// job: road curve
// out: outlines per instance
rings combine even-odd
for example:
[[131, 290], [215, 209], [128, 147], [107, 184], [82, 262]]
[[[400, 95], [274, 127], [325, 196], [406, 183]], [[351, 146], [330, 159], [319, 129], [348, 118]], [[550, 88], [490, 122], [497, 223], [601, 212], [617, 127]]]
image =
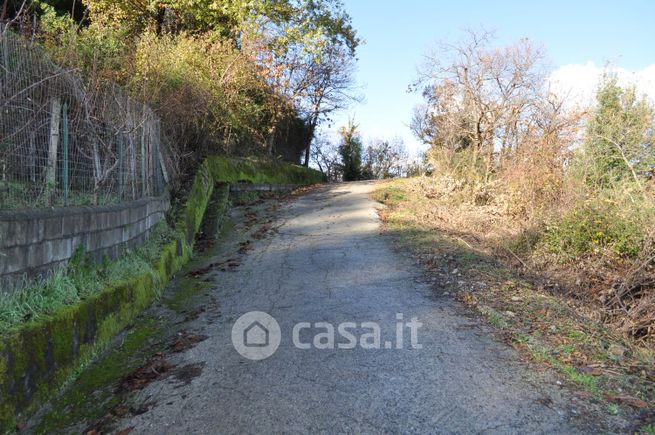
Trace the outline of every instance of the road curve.
[[[183, 386], [167, 378], [152, 384], [139, 393], [154, 404], [148, 412], [120, 422], [121, 428], [134, 427], [133, 433], [312, 433], [316, 432], [401, 433], [561, 433], [582, 431], [574, 424], [571, 400], [549, 375], [522, 364], [514, 350], [496, 341], [452, 299], [437, 296], [410, 258], [393, 250], [391, 237], [382, 235], [375, 202], [369, 199], [374, 183], [351, 183], [323, 187], [284, 203], [275, 215], [271, 235], [256, 242], [236, 272], [217, 270], [209, 273], [213, 294], [220, 302], [222, 318], [200, 327], [209, 338], [180, 356], [179, 364], [202, 366], [202, 372]], [[241, 356], [232, 344], [232, 326], [242, 314], [252, 311], [266, 312], [278, 321], [281, 333], [279, 348], [268, 358], [256, 361]], [[337, 344], [352, 343], [338, 332], [341, 322], [354, 322], [357, 327], [348, 329], [355, 338], [355, 348], [339, 348]], [[301, 321], [314, 326], [300, 328], [297, 339], [303, 349], [293, 344], [293, 328]], [[335, 348], [331, 350], [328, 335], [329, 327], [314, 324], [322, 321], [334, 326]], [[375, 348], [375, 328], [361, 322], [376, 322], [380, 327], [380, 349]], [[402, 313], [403, 343], [399, 350], [396, 328]], [[412, 330], [416, 331], [416, 341], [412, 347]]]

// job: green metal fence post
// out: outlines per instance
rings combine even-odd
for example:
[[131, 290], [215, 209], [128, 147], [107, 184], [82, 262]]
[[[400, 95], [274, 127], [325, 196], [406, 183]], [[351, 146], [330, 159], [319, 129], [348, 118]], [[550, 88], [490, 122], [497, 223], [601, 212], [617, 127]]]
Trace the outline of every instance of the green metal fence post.
[[64, 102], [62, 111], [63, 111], [62, 121], [63, 133], [63, 176], [64, 198], [64, 205], [67, 206], [69, 197], [69, 146], [68, 107], [68, 103]]

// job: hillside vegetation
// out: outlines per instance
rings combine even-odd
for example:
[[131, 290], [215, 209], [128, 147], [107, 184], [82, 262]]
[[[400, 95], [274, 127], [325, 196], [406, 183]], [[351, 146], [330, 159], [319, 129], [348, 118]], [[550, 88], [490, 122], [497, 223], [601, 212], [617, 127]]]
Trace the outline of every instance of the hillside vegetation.
[[80, 72], [92, 100], [94, 91], [117, 84], [128, 90], [133, 97], [152, 107], [161, 119], [162, 132], [167, 140], [175, 169], [180, 175], [208, 154], [243, 156], [264, 155], [296, 163], [308, 163], [311, 141], [318, 125], [332, 112], [347, 104], [352, 95], [352, 69], [359, 40], [339, 0], [317, 2], [307, 0], [259, 1], [232, 0], [227, 2], [149, 1], [136, 2], [99, 0], [70, 1], [37, 0], [28, 2], [5, 2], [0, 20], [7, 22], [7, 28], [20, 33], [28, 40], [43, 45], [51, 59], [64, 68]]
[[635, 88], [622, 86], [609, 70], [601, 80], [593, 107], [579, 107], [550, 92], [541, 51], [525, 39], [509, 47], [493, 48], [488, 34], [471, 34], [468, 41], [459, 45], [443, 47], [426, 65], [419, 83], [426, 103], [416, 111], [413, 126], [414, 132], [430, 146], [428, 157], [433, 167], [433, 177], [418, 182], [429, 203], [450, 205], [452, 210], [444, 221], [463, 235], [498, 251], [532, 272], [545, 272], [561, 281], [568, 295], [597, 305], [601, 319], [635, 340], [649, 343], [655, 334], [654, 249], [655, 184], [654, 109], [651, 102], [638, 94]]
[[550, 93], [542, 52], [526, 39], [507, 47], [494, 48], [490, 34], [471, 33], [462, 44], [440, 46], [428, 59], [415, 86], [424, 95], [424, 104], [416, 108], [412, 125], [415, 135], [429, 146], [426, 158], [430, 175], [385, 182], [376, 193], [376, 199], [390, 206], [383, 214], [388, 229], [427, 267], [438, 290], [476, 308], [507, 340], [528, 351], [532, 357], [554, 367], [589, 394], [603, 397], [614, 403], [641, 409], [653, 400], [655, 324], [655, 151], [654, 144], [655, 110], [651, 101], [639, 95], [633, 86], [622, 85], [610, 69], [601, 80], [593, 104], [588, 108]]

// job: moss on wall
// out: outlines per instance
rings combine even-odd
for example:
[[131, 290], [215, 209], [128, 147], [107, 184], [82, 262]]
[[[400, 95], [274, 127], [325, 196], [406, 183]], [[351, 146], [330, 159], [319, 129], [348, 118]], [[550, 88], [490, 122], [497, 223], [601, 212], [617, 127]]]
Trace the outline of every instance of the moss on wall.
[[207, 158], [204, 163], [206, 167], [216, 182], [236, 182], [245, 181], [257, 184], [313, 184], [323, 182], [323, 175], [318, 171], [300, 166], [287, 164], [274, 161], [262, 160], [253, 158], [249, 159], [232, 159], [215, 156]]
[[28, 415], [45, 400], [52, 396], [69, 379], [81, 362], [86, 360], [103, 347], [158, 296], [164, 285], [191, 257], [195, 237], [201, 225], [215, 186], [220, 183], [251, 182], [256, 184], [277, 183], [304, 185], [322, 182], [322, 176], [319, 172], [299, 166], [254, 159], [233, 159], [221, 157], [208, 157], [198, 170], [180, 218], [176, 224], [174, 240], [163, 246], [159, 257], [153, 264], [155, 273], [143, 273], [113, 285], [102, 292], [89, 298], [74, 306], [67, 307], [50, 316], [28, 323], [0, 339], [0, 428], [1, 432], [12, 431], [22, 415]]

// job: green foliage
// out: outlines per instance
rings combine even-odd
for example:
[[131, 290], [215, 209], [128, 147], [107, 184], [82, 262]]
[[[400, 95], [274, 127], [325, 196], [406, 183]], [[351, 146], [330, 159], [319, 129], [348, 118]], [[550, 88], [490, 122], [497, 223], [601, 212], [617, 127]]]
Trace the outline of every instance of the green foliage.
[[406, 200], [406, 196], [404, 190], [398, 187], [391, 186], [376, 190], [373, 194], [373, 198], [377, 201], [389, 205], [394, 205], [404, 200]]
[[621, 410], [618, 404], [609, 404], [607, 407], [608, 413], [612, 415], [617, 415], [619, 414]]
[[129, 39], [124, 22], [115, 22], [102, 24], [94, 22], [87, 26], [81, 27], [67, 14], [62, 15], [52, 6], [41, 0], [37, 8], [40, 12], [39, 19], [40, 35], [47, 51], [57, 63], [67, 67], [79, 69], [83, 77], [94, 80], [109, 79], [121, 82], [127, 75], [126, 61], [129, 57]]
[[69, 205], [82, 206], [119, 204], [121, 200], [118, 196], [112, 192], [104, 192], [94, 195], [93, 193], [76, 190], [70, 190], [67, 202], [62, 195], [51, 195], [55, 189], [54, 185], [48, 183], [43, 190], [41, 185], [34, 185], [33, 183], [21, 181], [0, 181], [0, 201], [3, 209], [37, 208], [58, 207], [64, 207]]
[[236, 28], [239, 22], [240, 11], [247, 10], [246, 2], [241, 0], [233, 0], [221, 2], [200, 2], [188, 0], [178, 0], [160, 1], [148, 0], [141, 2], [118, 1], [108, 0], [85, 0], [93, 19], [105, 22], [118, 21], [124, 22], [133, 34], [155, 29], [159, 32], [188, 31], [200, 32], [204, 31], [215, 30], [226, 35]]
[[624, 201], [619, 202], [606, 196], [602, 198], [594, 198], [579, 204], [570, 210], [559, 219], [548, 226], [539, 243], [540, 247], [546, 251], [557, 254], [562, 261], [569, 261], [581, 257], [596, 254], [608, 254], [615, 257], [631, 258], [636, 256], [641, 252], [646, 236], [645, 230], [655, 215], [655, 209], [652, 203], [645, 202], [629, 207], [624, 207]]
[[[0, 347], [3, 351], [0, 360], [0, 397], [12, 397], [11, 401], [0, 402], [0, 431], [4, 432], [15, 426], [15, 417], [22, 411], [26, 416], [67, 381], [77, 364], [83, 364], [100, 349], [104, 348], [112, 337], [153, 300], [167, 274], [161, 269], [157, 269], [155, 277], [147, 271], [113, 283], [110, 287], [72, 306], [64, 307], [55, 313], [27, 323], [1, 336]], [[176, 254], [165, 248], [161, 257], [169, 257]]]
[[483, 315], [485, 315], [489, 322], [495, 327], [501, 329], [505, 329], [509, 327], [509, 323], [505, 317], [500, 313], [492, 308], [487, 306], [479, 306], [478, 309]]
[[363, 179], [362, 156], [362, 142], [353, 120], [351, 120], [347, 126], [340, 129], [341, 141], [339, 148], [342, 163], [343, 181], [353, 181]]
[[574, 167], [589, 186], [593, 188], [606, 188], [627, 180], [640, 183], [646, 176], [650, 176], [655, 163], [655, 153], [653, 131], [655, 116], [654, 109], [644, 96], [638, 99], [635, 86], [624, 88], [619, 86], [617, 77], [606, 73], [597, 92], [597, 105], [589, 122], [585, 141], [578, 155]]
[[594, 255], [608, 255], [615, 258], [633, 258], [638, 256], [643, 249], [654, 215], [655, 205], [652, 196], [643, 187], [655, 164], [655, 151], [653, 141], [654, 110], [645, 98], [638, 98], [634, 87], [624, 88], [619, 86], [617, 77], [606, 72], [597, 92], [597, 104], [588, 123], [584, 142], [575, 155], [569, 174], [569, 187], [586, 192], [585, 198], [576, 200], [566, 213], [548, 226], [540, 243], [546, 251], [558, 254], [561, 261], [570, 261], [580, 257]]
[[86, 0], [92, 19], [107, 22], [124, 22], [134, 35], [151, 30], [161, 33], [172, 33], [185, 32], [197, 34], [211, 32], [237, 40], [240, 30], [250, 29], [254, 26], [261, 26], [262, 22], [280, 27], [284, 30], [278, 42], [280, 47], [285, 47], [294, 42], [318, 32], [330, 36], [343, 38], [348, 45], [354, 47], [357, 41], [348, 16], [344, 13], [341, 2], [336, 0], [315, 1], [311, 0], [280, 0], [276, 1], [256, 0], [213, 0], [207, 1], [185, 0], [147, 0], [140, 2], [105, 0]]
[[637, 433], [642, 434], [648, 434], [650, 435], [655, 434], [655, 424], [646, 424], [648, 425], [641, 426], [637, 432]]
[[329, 113], [343, 106], [348, 99], [352, 63], [359, 41], [341, 2], [337, 0], [284, 0], [272, 2], [263, 0], [235, 0], [213, 1], [178, 0], [133, 2], [106, 0], [85, 0], [88, 14], [80, 23], [65, 12], [65, 7], [57, 0], [38, 0], [34, 13], [39, 17], [39, 36], [57, 62], [80, 71], [91, 89], [107, 86], [109, 80], [129, 89], [134, 97], [155, 108], [162, 120], [162, 130], [172, 145], [182, 170], [197, 163], [207, 155], [218, 153], [240, 156], [265, 154], [279, 156], [289, 161], [298, 162], [302, 151], [308, 149], [317, 124]]
[[64, 306], [78, 302], [80, 298], [75, 280], [60, 269], [50, 279], [38, 283], [34, 286], [22, 289], [0, 299], [0, 331], [45, 314], [53, 312]]
[[571, 381], [579, 385], [591, 393], [597, 395], [600, 391], [598, 384], [598, 380], [593, 376], [589, 374], [582, 373], [575, 367], [570, 366], [561, 364], [559, 368], [569, 379]]
[[218, 151], [229, 154], [259, 154], [263, 153], [263, 139], [271, 124], [271, 111], [266, 105], [275, 98], [253, 63], [226, 41], [212, 36], [172, 35], [159, 36], [148, 32], [140, 38], [136, 46], [134, 65], [135, 72], [130, 81], [130, 87], [135, 90], [143, 88], [149, 102], [161, 114], [166, 134], [184, 152], [199, 152]]

